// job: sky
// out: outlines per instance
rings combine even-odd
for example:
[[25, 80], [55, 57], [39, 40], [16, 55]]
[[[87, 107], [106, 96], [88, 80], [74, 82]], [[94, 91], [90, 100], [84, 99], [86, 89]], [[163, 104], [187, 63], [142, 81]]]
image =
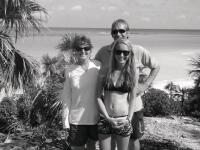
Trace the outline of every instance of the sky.
[[101, 28], [110, 28], [113, 21], [119, 18], [122, 18], [128, 21], [129, 25], [133, 28], [148, 28], [157, 29], [161, 28], [174, 29], [200, 29], [200, 0], [36, 0], [39, 4], [46, 8], [48, 12], [48, 18], [47, 27], [78, 27]]

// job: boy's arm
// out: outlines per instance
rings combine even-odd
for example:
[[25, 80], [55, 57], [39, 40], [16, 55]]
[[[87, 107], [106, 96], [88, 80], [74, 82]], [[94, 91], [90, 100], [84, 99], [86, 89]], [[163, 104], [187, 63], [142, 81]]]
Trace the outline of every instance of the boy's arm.
[[69, 115], [71, 103], [71, 96], [72, 98], [71, 93], [72, 93], [71, 91], [71, 87], [69, 75], [68, 73], [65, 73], [65, 79], [64, 86], [63, 90], [61, 94], [62, 106], [62, 117], [63, 127], [64, 129], [69, 128]]

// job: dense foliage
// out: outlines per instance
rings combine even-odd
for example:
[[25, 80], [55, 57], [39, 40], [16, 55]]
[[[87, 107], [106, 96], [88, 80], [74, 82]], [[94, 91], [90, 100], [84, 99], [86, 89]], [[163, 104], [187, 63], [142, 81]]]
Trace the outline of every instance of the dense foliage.
[[144, 115], [147, 116], [165, 116], [171, 114], [172, 110], [171, 109], [171, 102], [167, 93], [163, 91], [158, 89], [152, 89], [154, 88], [150, 89], [142, 96], [144, 104]]
[[13, 132], [14, 128], [10, 126], [12, 124], [16, 122], [17, 120], [17, 111], [16, 102], [13, 100], [9, 98], [5, 97], [6, 98], [3, 98], [0, 104], [0, 132], [4, 133]]
[[195, 85], [193, 89], [191, 90], [189, 94], [190, 100], [188, 103], [188, 105], [187, 114], [191, 115], [200, 119], [200, 55], [199, 53], [196, 57], [191, 59], [191, 64], [190, 64], [192, 68], [191, 69], [189, 72], [189, 74], [193, 77]]
[[188, 97], [188, 99], [189, 100], [185, 101], [184, 105], [184, 109], [185, 115], [192, 116], [200, 119], [200, 88], [193, 88], [195, 89], [190, 89]]
[[1, 0], [0, 3], [0, 77], [3, 82], [4, 88], [9, 88], [11, 87], [16, 89], [24, 87], [27, 83], [34, 82], [37, 76], [38, 72], [38, 64], [35, 60], [28, 56], [27, 56], [15, 47], [15, 43], [13, 41], [14, 38], [16, 43], [18, 38], [26, 34], [30, 31], [34, 31], [33, 29], [40, 31], [42, 24], [46, 15], [47, 14], [46, 9], [33, 0]]

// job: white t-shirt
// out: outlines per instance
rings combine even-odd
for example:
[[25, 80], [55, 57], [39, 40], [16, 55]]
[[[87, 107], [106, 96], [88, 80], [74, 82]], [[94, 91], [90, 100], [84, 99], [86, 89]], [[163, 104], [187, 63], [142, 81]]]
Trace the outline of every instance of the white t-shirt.
[[63, 105], [63, 121], [64, 125], [62, 125], [66, 128], [69, 128], [69, 124], [80, 125], [93, 125], [97, 123], [98, 121], [98, 112], [96, 96], [96, 89], [97, 79], [100, 68], [100, 62], [95, 60], [90, 60], [88, 69], [84, 70], [80, 65], [71, 65], [66, 69], [65, 74], [66, 78], [62, 95]]

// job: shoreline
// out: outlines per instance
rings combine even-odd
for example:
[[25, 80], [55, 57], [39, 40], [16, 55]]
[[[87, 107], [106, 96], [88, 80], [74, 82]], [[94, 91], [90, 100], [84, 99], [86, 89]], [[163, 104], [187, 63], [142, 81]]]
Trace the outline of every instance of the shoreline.
[[164, 88], [168, 83], [172, 82], [176, 85], [180, 86], [180, 88], [192, 88], [194, 85], [194, 81], [190, 78], [183, 78], [181, 79], [164, 80], [158, 81], [153, 82], [152, 87], [153, 88], [159, 89], [161, 90], [165, 90]]

